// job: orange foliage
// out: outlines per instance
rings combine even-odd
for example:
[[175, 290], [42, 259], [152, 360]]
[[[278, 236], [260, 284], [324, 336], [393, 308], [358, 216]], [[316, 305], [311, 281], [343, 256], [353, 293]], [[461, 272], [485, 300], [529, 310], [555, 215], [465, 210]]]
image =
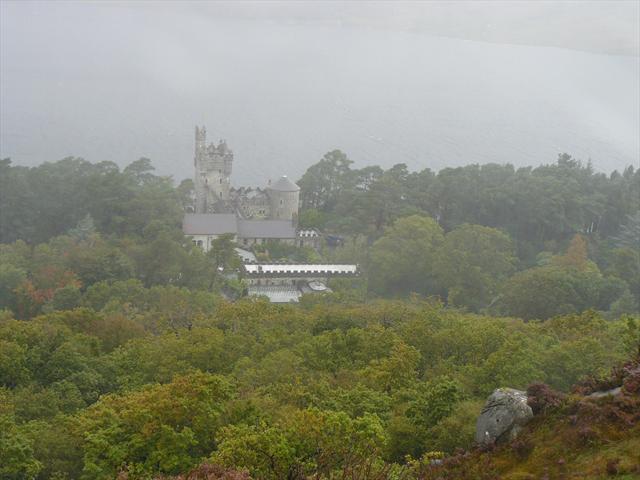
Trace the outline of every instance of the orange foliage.
[[15, 289], [17, 308], [17, 316], [20, 318], [29, 318], [39, 313], [43, 305], [50, 301], [54, 298], [56, 291], [70, 285], [80, 289], [82, 285], [74, 272], [54, 265], [46, 265], [41, 268], [32, 274], [31, 278], [25, 281]]
[[566, 253], [563, 255], [555, 258], [553, 262], [558, 265], [583, 271], [587, 268], [588, 256], [587, 243], [582, 235], [576, 234], [571, 241]]

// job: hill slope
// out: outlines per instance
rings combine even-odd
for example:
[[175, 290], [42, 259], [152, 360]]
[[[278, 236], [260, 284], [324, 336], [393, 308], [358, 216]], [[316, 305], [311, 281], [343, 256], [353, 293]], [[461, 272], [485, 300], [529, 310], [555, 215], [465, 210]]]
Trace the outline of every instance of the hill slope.
[[[425, 465], [417, 477], [425, 480], [438, 479], [474, 480], [485, 479], [517, 480], [532, 479], [601, 479], [614, 477], [618, 479], [640, 479], [640, 356], [614, 371], [611, 378], [605, 381], [591, 381], [575, 387], [574, 394], [566, 398], [541, 385], [534, 385], [529, 388], [529, 403], [538, 413], [516, 440], [508, 444], [484, 451], [478, 450], [472, 453], [466, 453], [448, 458], [439, 466]], [[621, 386], [619, 393], [607, 396], [602, 392]]]

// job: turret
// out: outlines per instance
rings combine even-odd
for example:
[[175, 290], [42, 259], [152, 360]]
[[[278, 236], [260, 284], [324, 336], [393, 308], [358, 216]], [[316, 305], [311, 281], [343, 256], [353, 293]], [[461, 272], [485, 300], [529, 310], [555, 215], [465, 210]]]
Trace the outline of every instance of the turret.
[[267, 192], [269, 197], [271, 213], [271, 218], [282, 220], [290, 220], [296, 224], [298, 219], [299, 199], [300, 188], [285, 176], [283, 176], [275, 182], [271, 183], [267, 186]]
[[195, 128], [195, 150], [194, 163], [197, 168], [198, 162], [198, 158], [202, 155], [205, 150], [206, 146], [206, 127], [199, 128], [197, 125]]
[[224, 211], [229, 200], [230, 178], [233, 160], [233, 152], [229, 149], [224, 141], [220, 141], [218, 145], [206, 144], [206, 127], [195, 128], [195, 156], [194, 160], [195, 170], [196, 213], [208, 213]]

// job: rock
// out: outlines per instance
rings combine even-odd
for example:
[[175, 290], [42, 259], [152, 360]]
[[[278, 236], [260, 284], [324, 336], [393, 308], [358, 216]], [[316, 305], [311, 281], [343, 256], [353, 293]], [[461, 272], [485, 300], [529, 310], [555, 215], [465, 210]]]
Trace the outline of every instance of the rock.
[[621, 387], [617, 387], [612, 389], [604, 391], [598, 391], [594, 392], [587, 396], [587, 398], [600, 398], [608, 396], [615, 396], [621, 393]]
[[513, 440], [521, 429], [533, 416], [533, 411], [527, 403], [527, 394], [522, 391], [509, 388], [501, 388], [495, 390], [489, 397], [477, 421], [475, 440], [480, 445], [488, 445]]

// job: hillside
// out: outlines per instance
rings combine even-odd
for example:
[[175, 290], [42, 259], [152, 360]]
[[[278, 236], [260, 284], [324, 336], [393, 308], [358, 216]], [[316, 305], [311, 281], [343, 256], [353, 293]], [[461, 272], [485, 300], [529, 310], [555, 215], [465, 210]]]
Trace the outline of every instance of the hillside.
[[[445, 459], [442, 465], [424, 467], [420, 479], [462, 480], [499, 479], [503, 480], [546, 479], [602, 479], [614, 477], [618, 479], [640, 479], [640, 356], [615, 371], [609, 381], [591, 382], [576, 386], [572, 395], [566, 398], [544, 386], [532, 386], [529, 390], [529, 402], [538, 413], [516, 440], [508, 444], [486, 451], [477, 450], [470, 454], [466, 453]], [[620, 393], [616, 395], [605, 395], [599, 389], [608, 389], [615, 386], [622, 386]]]
[[[640, 479], [640, 356], [617, 369], [608, 380], [587, 382], [577, 386], [569, 397], [554, 391], [544, 384], [533, 384], [528, 391], [530, 404], [537, 414], [514, 441], [497, 447], [458, 452], [441, 460], [441, 454], [434, 452], [427, 453], [418, 461], [413, 460], [399, 470], [361, 468], [350, 471], [344, 470], [333, 478], [388, 480], [479, 480], [589, 479], [593, 480], [615, 478], [621, 480]], [[171, 478], [175, 480], [249, 480], [253, 477], [247, 471], [230, 469], [210, 464], [204, 464], [185, 475]], [[605, 395], [600, 389], [620, 385], [622, 390], [615, 395]]]
[[[0, 376], [0, 476], [1, 480], [112, 480], [118, 476], [134, 480], [176, 476], [200, 467], [192, 478], [251, 478], [263, 480], [410, 480], [426, 478], [477, 478], [478, 469], [488, 476], [520, 475], [517, 462], [539, 464], [538, 455], [574, 461], [567, 453], [556, 454], [554, 415], [576, 415], [569, 406], [533, 423], [531, 455], [519, 459], [507, 450], [452, 458], [441, 468], [467, 468], [469, 473], [423, 470], [425, 461], [471, 447], [477, 418], [489, 393], [501, 386], [523, 389], [538, 381], [565, 393], [589, 374], [601, 376], [635, 352], [640, 341], [637, 298], [640, 262], [637, 248], [639, 172], [631, 168], [607, 177], [565, 155], [555, 165], [521, 170], [493, 165], [410, 173], [405, 167], [353, 170], [345, 154], [331, 151], [301, 178], [302, 221], [322, 231], [344, 234], [344, 246], [310, 249], [267, 244], [269, 259], [359, 263], [363, 274], [354, 281], [332, 284], [333, 294], [302, 298], [298, 305], [272, 304], [251, 297], [227, 302], [220, 293], [243, 283], [223, 275], [234, 270], [237, 255], [229, 238], [206, 253], [179, 229], [183, 212], [191, 202], [193, 185], [155, 176], [149, 159], [134, 162], [121, 171], [114, 163], [93, 164], [74, 158], [29, 169], [0, 160]], [[595, 418], [598, 444], [574, 447], [587, 456], [599, 452], [593, 471], [618, 454], [621, 470], [631, 468], [621, 449], [636, 447], [630, 427], [620, 428], [623, 417]]]

